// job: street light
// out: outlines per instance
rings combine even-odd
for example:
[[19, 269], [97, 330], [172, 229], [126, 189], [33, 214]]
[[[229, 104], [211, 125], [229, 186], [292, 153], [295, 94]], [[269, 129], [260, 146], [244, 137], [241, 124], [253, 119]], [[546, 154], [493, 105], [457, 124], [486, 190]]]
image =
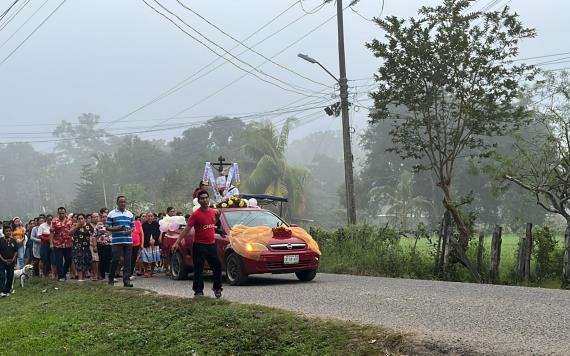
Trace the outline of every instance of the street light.
[[297, 56], [300, 58], [301, 58], [310, 63], [319, 65], [322, 69], [328, 73], [336, 82], [340, 84], [340, 80], [338, 79], [328, 70], [320, 63], [319, 62], [308, 55], [299, 53]]
[[340, 90], [341, 106], [342, 120], [343, 142], [345, 178], [346, 197], [348, 224], [356, 224], [356, 212], [354, 190], [353, 159], [351, 144], [349, 116], [348, 105], [348, 87], [344, 64], [344, 46], [342, 46], [342, 54], [340, 62], [341, 73], [340, 80], [336, 77], [320, 63], [315, 59], [305, 54], [298, 54], [298, 57], [310, 63], [318, 65], [333, 78], [339, 85]]

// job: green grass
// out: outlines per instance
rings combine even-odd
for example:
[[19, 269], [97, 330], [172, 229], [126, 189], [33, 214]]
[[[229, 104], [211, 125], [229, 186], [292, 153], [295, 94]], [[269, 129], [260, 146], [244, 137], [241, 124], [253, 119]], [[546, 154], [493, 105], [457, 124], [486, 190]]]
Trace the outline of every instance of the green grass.
[[[415, 247], [416, 240], [412, 237], [402, 237], [394, 227], [384, 226], [356, 225], [337, 230], [326, 230], [316, 229], [312, 230], [313, 237], [319, 242], [323, 254], [321, 260], [319, 268], [321, 272], [423, 279], [435, 279], [439, 278], [434, 274], [436, 237], [432, 238], [431, 244], [425, 237], [418, 240]], [[520, 236], [516, 234], [504, 234], [502, 238], [501, 257], [499, 269], [499, 282], [503, 284], [519, 284], [517, 273], [517, 253]], [[538, 281], [532, 277], [536, 275], [536, 260], [531, 260], [531, 282], [528, 286], [536, 286], [550, 288], [559, 288], [561, 280], [556, 277], [557, 272], [552, 273], [551, 279]], [[481, 272], [483, 280], [488, 280], [489, 276], [491, 235], [484, 238], [484, 251]], [[465, 268], [456, 263], [448, 278], [455, 281], [474, 282], [473, 278]], [[478, 239], [471, 242], [467, 253], [471, 261], [476, 264]], [[562, 245], [561, 240], [557, 248], [557, 252], [551, 255], [552, 261], [561, 261], [560, 249]], [[561, 264], [559, 273], [561, 277], [562, 269]]]
[[2, 315], [0, 326], [0, 346], [2, 355], [110, 355], [115, 354], [138, 355], [152, 355], [162, 353], [169, 355], [188, 354], [207, 355], [335, 355], [358, 354], [362, 355], [397, 354], [408, 347], [404, 335], [376, 327], [356, 325], [352, 323], [311, 318], [284, 311], [258, 306], [245, 305], [207, 298], [189, 299], [161, 296], [143, 290], [114, 288], [92, 282], [58, 284], [48, 281], [34, 279], [23, 289], [18, 288], [16, 294], [0, 300]]

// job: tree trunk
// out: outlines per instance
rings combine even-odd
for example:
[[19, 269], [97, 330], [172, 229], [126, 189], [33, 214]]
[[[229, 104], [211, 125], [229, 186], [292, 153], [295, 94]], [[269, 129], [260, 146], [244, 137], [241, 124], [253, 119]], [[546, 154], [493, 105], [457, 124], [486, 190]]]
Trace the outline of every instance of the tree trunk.
[[502, 228], [499, 226], [495, 226], [492, 239], [491, 250], [491, 259], [490, 278], [490, 282], [495, 285], [498, 281], [500, 260], [501, 253], [502, 235]]
[[441, 187], [443, 191], [444, 195], [443, 204], [447, 211], [449, 211], [457, 227], [459, 234], [459, 239], [460, 244], [464, 251], [466, 251], [468, 246], [469, 240], [471, 233], [469, 228], [466, 224], [459, 210], [455, 205], [452, 198], [449, 185], [441, 183]]
[[565, 231], [564, 240], [564, 248], [565, 248], [563, 268], [563, 275], [562, 288], [566, 289], [570, 289], [570, 220], [567, 220], [567, 226]]
[[477, 253], [477, 270], [479, 274], [481, 274], [482, 268], [483, 255], [484, 247], [484, 232], [480, 231], [479, 235], [479, 239]]
[[530, 267], [532, 248], [532, 224], [527, 222], [525, 237], [521, 239], [520, 244], [519, 252], [518, 271], [520, 280], [526, 282], [530, 282]]
[[442, 256], [442, 251], [443, 249], [442, 244], [444, 233], [444, 218], [442, 218], [440, 223], [440, 227], [438, 237], [438, 241], [436, 254], [434, 264], [434, 275], [436, 276], [440, 276], [441, 270], [440, 260], [440, 256]]

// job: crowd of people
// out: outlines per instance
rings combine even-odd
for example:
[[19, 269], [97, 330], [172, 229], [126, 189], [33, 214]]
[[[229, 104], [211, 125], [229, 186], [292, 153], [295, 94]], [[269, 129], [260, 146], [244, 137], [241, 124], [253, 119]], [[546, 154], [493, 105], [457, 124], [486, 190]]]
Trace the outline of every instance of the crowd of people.
[[[168, 207], [165, 213], [146, 212], [136, 216], [126, 208], [127, 198], [121, 195], [116, 199], [116, 209], [101, 208], [99, 212], [87, 213], [68, 213], [65, 207], [58, 207], [56, 216], [42, 214], [25, 224], [18, 216], [0, 225], [0, 297], [9, 297], [12, 290], [14, 271], [20, 270], [30, 263], [33, 267], [33, 275], [45, 278], [51, 278], [61, 282], [72, 279], [82, 282], [87, 280], [98, 281], [106, 281], [111, 285], [118, 282], [118, 278], [122, 278], [124, 287], [133, 287], [132, 280], [139, 276], [150, 278], [157, 273], [171, 274], [169, 252], [160, 249], [166, 233], [161, 231], [159, 221], [166, 216], [184, 215], [172, 207]], [[201, 182], [193, 194], [196, 205], [192, 214], [185, 215], [186, 227], [180, 234], [173, 248], [178, 248], [181, 240], [195, 227], [195, 234], [193, 247], [194, 277], [193, 289], [196, 296], [203, 295], [202, 267], [206, 260], [214, 272], [214, 293], [217, 298], [221, 297], [221, 265], [215, 248], [214, 229], [219, 216], [218, 211], [210, 207], [210, 197], [205, 183]], [[230, 194], [222, 189], [215, 192], [216, 196], [223, 197]]]

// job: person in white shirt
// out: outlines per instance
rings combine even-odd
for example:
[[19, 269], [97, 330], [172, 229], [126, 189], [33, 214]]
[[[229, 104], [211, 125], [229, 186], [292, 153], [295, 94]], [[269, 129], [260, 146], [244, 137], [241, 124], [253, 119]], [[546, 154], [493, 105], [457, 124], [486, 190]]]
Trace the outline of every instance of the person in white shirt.
[[50, 247], [50, 225], [53, 219], [52, 215], [46, 215], [46, 221], [38, 226], [36, 234], [40, 241], [40, 269], [44, 277], [48, 278], [51, 270], [53, 277], [57, 276], [56, 275], [55, 270], [55, 263], [53, 255], [53, 251]]

